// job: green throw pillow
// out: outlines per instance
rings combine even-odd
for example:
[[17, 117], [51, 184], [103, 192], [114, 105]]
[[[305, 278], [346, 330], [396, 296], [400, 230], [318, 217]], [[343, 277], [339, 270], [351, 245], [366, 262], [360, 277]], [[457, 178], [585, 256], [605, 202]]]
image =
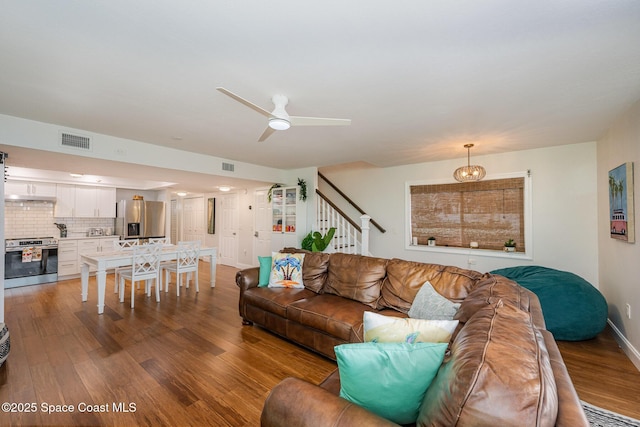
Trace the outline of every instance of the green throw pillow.
[[259, 264], [260, 268], [259, 273], [259, 280], [258, 287], [264, 287], [268, 286], [269, 282], [270, 272], [271, 274], [272, 256], [258, 256]]
[[341, 387], [340, 396], [385, 418], [399, 424], [408, 424], [416, 421], [425, 394], [442, 363], [448, 343], [371, 343], [342, 344], [334, 348], [340, 375]]

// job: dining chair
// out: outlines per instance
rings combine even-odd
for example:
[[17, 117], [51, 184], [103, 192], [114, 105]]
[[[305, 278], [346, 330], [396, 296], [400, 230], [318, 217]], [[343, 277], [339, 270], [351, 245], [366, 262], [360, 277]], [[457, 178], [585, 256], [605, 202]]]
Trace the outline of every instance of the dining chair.
[[[119, 251], [132, 250], [133, 247], [139, 245], [139, 239], [128, 239], [126, 240], [119, 240], [113, 242], [113, 247], [114, 251]], [[128, 267], [119, 267], [114, 270], [114, 293], [118, 293], [118, 288], [120, 271]]]
[[198, 264], [200, 249], [200, 241], [180, 241], [177, 246], [177, 256], [175, 261], [166, 262], [161, 265], [165, 273], [165, 292], [168, 292], [171, 272], [176, 273], [176, 295], [179, 296], [183, 273], [187, 274], [185, 286], [188, 289], [191, 276], [191, 273], [195, 273], [195, 282], [196, 292], [199, 292], [198, 277]]
[[165, 237], [161, 237], [163, 238], [149, 238], [148, 240], [148, 244], [168, 244], [170, 243], [169, 238]]
[[155, 280], [156, 301], [160, 302], [160, 256], [163, 245], [155, 244], [133, 246], [132, 267], [123, 269], [120, 273], [119, 292], [120, 290], [120, 302], [124, 302], [124, 292], [126, 280], [131, 281], [131, 308], [134, 308], [135, 290], [134, 283], [144, 280], [146, 281], [145, 290], [147, 296], [150, 296], [150, 292], [152, 280]]

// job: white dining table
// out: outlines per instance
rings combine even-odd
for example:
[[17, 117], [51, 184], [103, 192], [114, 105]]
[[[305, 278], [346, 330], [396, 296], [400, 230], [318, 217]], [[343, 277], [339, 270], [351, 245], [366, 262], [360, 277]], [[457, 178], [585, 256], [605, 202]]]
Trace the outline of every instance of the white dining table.
[[[107, 271], [113, 269], [121, 267], [131, 266], [133, 261], [131, 249], [130, 250], [116, 251], [100, 252], [89, 254], [81, 255], [81, 273], [82, 301], [86, 302], [88, 298], [90, 268], [94, 267], [96, 271], [96, 277], [98, 296], [98, 314], [104, 313], [104, 306], [106, 287], [106, 277]], [[211, 288], [215, 287], [217, 252], [217, 248], [213, 247], [200, 247], [200, 257], [210, 257], [210, 282]], [[161, 261], [168, 261], [177, 259], [177, 245], [165, 245], [161, 253]]]

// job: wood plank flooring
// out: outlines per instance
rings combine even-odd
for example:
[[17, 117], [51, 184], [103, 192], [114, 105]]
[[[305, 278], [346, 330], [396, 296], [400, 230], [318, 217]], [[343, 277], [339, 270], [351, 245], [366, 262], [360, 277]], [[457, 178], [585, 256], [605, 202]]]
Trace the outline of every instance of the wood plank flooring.
[[[113, 292], [113, 275], [108, 276], [105, 313], [98, 316], [95, 279], [91, 277], [89, 301], [81, 303], [79, 279], [5, 290], [5, 320], [11, 333], [11, 354], [0, 370], [0, 402], [11, 402], [16, 412], [0, 412], [0, 426], [51, 425], [88, 426], [258, 426], [263, 402], [272, 387], [286, 377], [295, 376], [317, 384], [335, 368], [335, 363], [269, 333], [258, 327], [242, 326], [237, 310], [238, 290], [234, 282], [236, 268], [218, 265], [216, 288], [208, 288], [209, 274], [208, 264], [200, 262], [200, 291], [197, 295], [193, 286], [176, 297], [174, 288], [156, 304], [154, 296], [147, 298], [141, 289], [136, 295], [135, 309], [131, 310], [128, 291], [122, 304]], [[560, 343], [561, 350], [580, 397], [596, 405], [640, 419], [640, 374], [617, 346], [609, 330], [594, 340], [578, 343]]]

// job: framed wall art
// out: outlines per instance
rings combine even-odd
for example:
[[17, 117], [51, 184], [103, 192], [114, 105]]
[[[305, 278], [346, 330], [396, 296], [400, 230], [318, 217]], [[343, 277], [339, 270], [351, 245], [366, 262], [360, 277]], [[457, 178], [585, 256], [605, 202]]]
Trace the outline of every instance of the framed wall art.
[[634, 204], [634, 189], [633, 162], [627, 162], [609, 171], [608, 177], [609, 195], [610, 237], [630, 243], [635, 243]]

